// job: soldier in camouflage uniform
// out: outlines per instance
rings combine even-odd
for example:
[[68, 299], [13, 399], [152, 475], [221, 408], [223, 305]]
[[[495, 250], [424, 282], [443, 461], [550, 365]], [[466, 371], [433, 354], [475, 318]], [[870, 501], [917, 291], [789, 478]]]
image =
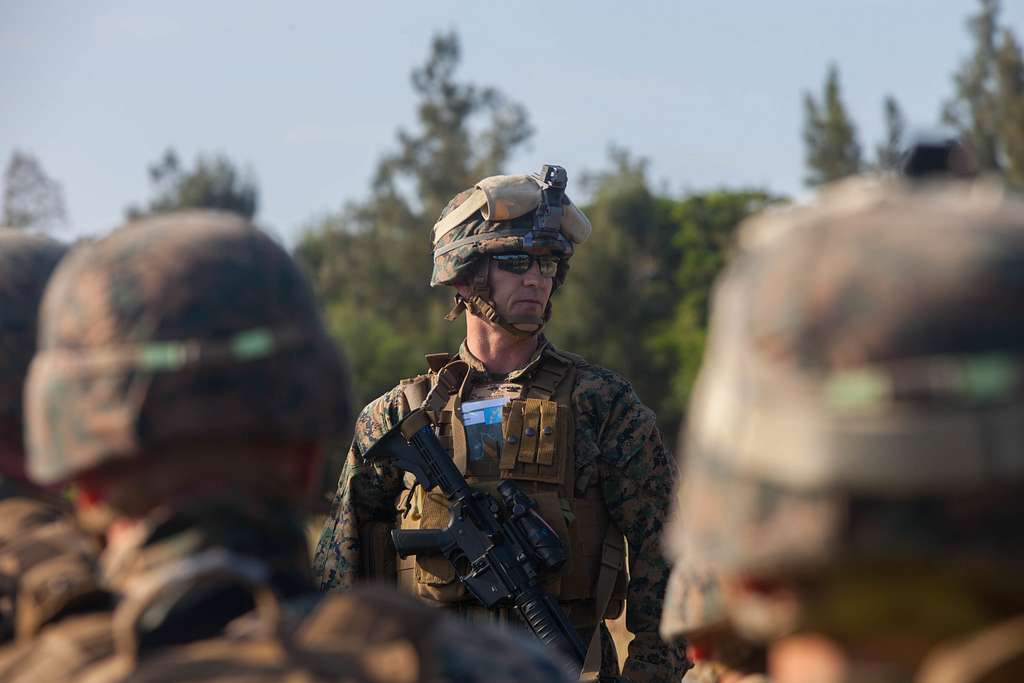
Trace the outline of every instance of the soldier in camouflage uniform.
[[749, 637], [770, 640], [770, 674], [776, 683], [1024, 681], [1024, 360], [1024, 202], [984, 183], [879, 184], [857, 178], [832, 188], [810, 206], [763, 214], [742, 229], [739, 253], [716, 289], [707, 354], [693, 398], [679, 518], [669, 534], [673, 555], [710, 562], [721, 577], [726, 608], [735, 627]]
[[26, 386], [26, 417], [30, 475], [39, 484], [75, 483], [80, 518], [108, 536], [102, 559], [105, 578], [119, 599], [108, 619], [114, 655], [83, 669], [45, 667], [75, 634], [39, 639], [36, 650], [10, 680], [152, 681], [195, 680], [401, 682], [563, 680], [562, 668], [533, 642], [487, 631], [471, 633], [463, 623], [388, 590], [373, 587], [325, 598], [312, 584], [301, 510], [317, 480], [323, 440], [349, 428], [348, 375], [318, 316], [312, 292], [291, 259], [275, 242], [240, 218], [220, 212], [192, 211], [142, 219], [75, 253], [55, 272], [41, 312], [40, 343]]
[[53, 240], [16, 230], [0, 228], [0, 642], [16, 638], [20, 647], [43, 628], [75, 614], [106, 606], [107, 595], [98, 586], [95, 563], [99, 545], [77, 528], [69, 504], [61, 497], [31, 484], [26, 478], [22, 423], [22, 388], [36, 344], [37, 313], [47, 279], [65, 252], [65, 247]]
[[[445, 353], [428, 355], [429, 373], [406, 380], [364, 408], [358, 418], [355, 435], [313, 563], [323, 590], [345, 590], [364, 577], [386, 577], [422, 598], [483, 620], [516, 621], [508, 609], [485, 612], [467, 595], [445, 558], [427, 555], [397, 560], [387, 532], [393, 528], [443, 528], [450, 519], [443, 495], [423, 490], [395, 469], [363, 462], [367, 449], [413, 409], [422, 406], [434, 415], [438, 435], [471, 485], [491, 492], [500, 480], [512, 479], [536, 500], [541, 514], [562, 539], [571, 557], [565, 568], [546, 582], [590, 648], [585, 671], [599, 671], [605, 681], [619, 676], [616, 652], [603, 620], [620, 614], [624, 597], [628, 629], [635, 634], [621, 677], [633, 682], [678, 680], [687, 668], [682, 649], [661, 644], [656, 630], [668, 573], [658, 545], [676, 474], [652, 414], [623, 377], [556, 348], [540, 333], [551, 314], [550, 294], [564, 281], [574, 249], [588, 237], [591, 225], [563, 193], [566, 172], [559, 167], [545, 167], [540, 175], [490, 177], [452, 198], [432, 230], [433, 286], [450, 285], [457, 290], [449, 321], [467, 311], [467, 338], [455, 357]], [[623, 556], [629, 546], [628, 588]], [[481, 412], [487, 404], [496, 413], [481, 419]]]

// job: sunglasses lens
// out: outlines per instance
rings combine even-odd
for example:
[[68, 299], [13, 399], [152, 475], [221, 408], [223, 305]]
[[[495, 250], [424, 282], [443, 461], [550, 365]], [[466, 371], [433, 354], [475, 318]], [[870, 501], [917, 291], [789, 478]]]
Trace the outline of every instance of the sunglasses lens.
[[527, 254], [503, 254], [494, 257], [497, 263], [499, 268], [517, 274], [521, 274], [525, 273], [530, 269], [532, 260], [531, 256]]
[[540, 274], [544, 277], [554, 277], [557, 272], [559, 260], [554, 258], [538, 257], [526, 253], [521, 254], [501, 254], [492, 256], [500, 269], [517, 274], [525, 274], [535, 261], [538, 265]]
[[544, 259], [538, 258], [537, 261], [541, 276], [546, 277], [553, 277], [556, 275], [558, 267], [558, 261], [555, 259]]

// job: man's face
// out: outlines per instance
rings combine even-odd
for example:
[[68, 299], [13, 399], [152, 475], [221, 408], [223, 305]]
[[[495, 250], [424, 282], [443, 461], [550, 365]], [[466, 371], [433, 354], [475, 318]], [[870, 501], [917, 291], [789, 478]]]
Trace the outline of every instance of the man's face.
[[[489, 281], [492, 300], [499, 314], [507, 319], [512, 316], [532, 315], [542, 317], [544, 313], [553, 288], [554, 278], [542, 276], [537, 263], [533, 262], [525, 273], [519, 274], [500, 269], [492, 258], [489, 264]], [[458, 289], [463, 296], [470, 296], [470, 286], [459, 286]]]

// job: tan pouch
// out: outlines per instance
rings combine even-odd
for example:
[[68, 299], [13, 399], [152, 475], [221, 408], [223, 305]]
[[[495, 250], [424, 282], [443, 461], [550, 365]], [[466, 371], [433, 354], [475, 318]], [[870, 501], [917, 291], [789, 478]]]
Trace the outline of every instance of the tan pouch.
[[[597, 486], [588, 488], [583, 498], [576, 498], [573, 502], [574, 519], [570, 527], [573, 552], [570, 558], [572, 564], [571, 571], [567, 572], [567, 576], [572, 578], [563, 581], [561, 600], [590, 599], [600, 571], [603, 547], [610, 522]], [[624, 570], [618, 577], [608, 611], [621, 610], [620, 603], [625, 596], [626, 580]]]
[[[447, 559], [440, 555], [409, 557], [402, 564], [410, 562], [414, 568], [413, 576], [417, 595], [439, 602], [455, 602], [466, 598], [465, 589], [459, 581], [454, 568]], [[424, 491], [422, 487], [417, 486], [410, 494], [413, 498], [407, 515], [403, 516], [402, 528], [425, 529], [438, 529], [445, 528], [451, 519], [446, 497], [439, 491]]]
[[513, 400], [503, 407], [503, 439], [500, 467], [503, 478], [559, 484], [563, 481], [566, 458], [569, 415], [567, 408], [552, 401], [531, 398]]

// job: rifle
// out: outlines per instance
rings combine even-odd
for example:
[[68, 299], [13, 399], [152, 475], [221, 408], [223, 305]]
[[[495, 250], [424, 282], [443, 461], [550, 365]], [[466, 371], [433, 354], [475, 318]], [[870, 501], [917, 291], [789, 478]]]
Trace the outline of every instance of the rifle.
[[505, 509], [490, 495], [472, 489], [439, 442], [426, 413], [417, 408], [369, 448], [365, 455], [367, 461], [391, 464], [413, 475], [426, 491], [438, 486], [450, 503], [451, 521], [446, 529], [392, 530], [391, 535], [400, 557], [418, 554], [441, 554], [451, 563], [464, 587], [486, 608], [511, 603], [539, 640], [558, 649], [576, 664], [573, 676], [578, 676], [586, 655], [586, 648], [560, 606], [540, 585], [541, 572], [557, 570], [566, 560], [565, 550], [554, 531], [536, 512], [536, 503], [509, 481], [503, 481], [498, 487]]

